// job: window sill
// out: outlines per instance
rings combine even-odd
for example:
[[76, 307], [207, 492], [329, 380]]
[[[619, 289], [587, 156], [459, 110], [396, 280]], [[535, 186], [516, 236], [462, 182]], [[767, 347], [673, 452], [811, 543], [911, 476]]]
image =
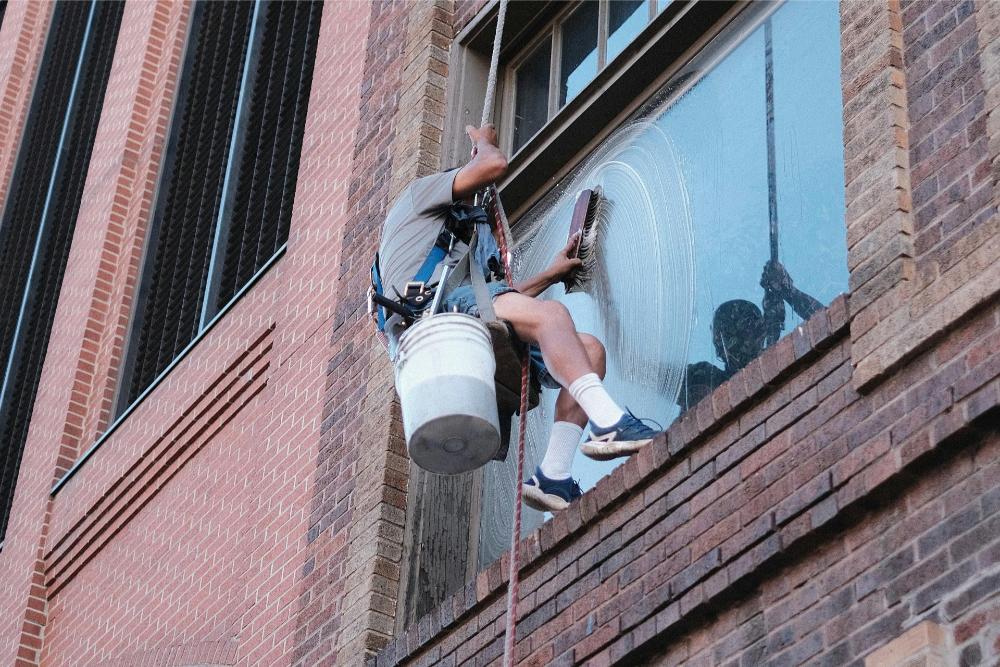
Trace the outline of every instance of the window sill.
[[81, 455], [74, 464], [56, 483], [50, 491], [50, 496], [55, 496], [86, 462], [113, 434], [159, 385], [163, 383], [174, 368], [180, 364], [202, 339], [206, 337], [214, 327], [269, 271], [285, 253], [288, 243], [284, 243], [275, 253], [212, 319], [182, 351], [97, 439], [92, 446]]

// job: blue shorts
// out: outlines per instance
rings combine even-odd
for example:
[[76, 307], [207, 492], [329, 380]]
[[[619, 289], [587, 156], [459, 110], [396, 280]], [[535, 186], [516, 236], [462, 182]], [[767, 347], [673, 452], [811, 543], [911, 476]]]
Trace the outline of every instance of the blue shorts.
[[[444, 300], [443, 307], [444, 312], [459, 312], [479, 317], [480, 313], [471, 284], [464, 284], [454, 289]], [[536, 345], [531, 345], [529, 349], [532, 366], [532, 372], [544, 388], [561, 388], [560, 384], [552, 377], [544, 363], [541, 351]], [[503, 281], [492, 281], [486, 284], [492, 300], [503, 294], [516, 291]]]

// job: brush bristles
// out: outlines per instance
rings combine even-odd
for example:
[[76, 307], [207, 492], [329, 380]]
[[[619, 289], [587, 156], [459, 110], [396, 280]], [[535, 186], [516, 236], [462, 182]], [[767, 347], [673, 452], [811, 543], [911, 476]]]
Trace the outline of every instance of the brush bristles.
[[577, 256], [584, 264], [567, 280], [566, 293], [585, 291], [589, 284], [592, 273], [598, 262], [598, 244], [600, 235], [609, 213], [610, 203], [604, 196], [600, 186], [595, 186], [591, 191], [587, 214], [581, 228], [581, 235], [577, 251]]

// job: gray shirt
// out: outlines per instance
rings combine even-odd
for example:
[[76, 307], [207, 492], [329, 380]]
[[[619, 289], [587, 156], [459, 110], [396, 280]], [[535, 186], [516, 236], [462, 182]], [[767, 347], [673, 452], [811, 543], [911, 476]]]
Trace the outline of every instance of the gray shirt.
[[[403, 189], [388, 214], [383, 228], [379, 256], [379, 262], [384, 294], [391, 299], [404, 293], [405, 284], [413, 279], [430, 252], [447, 218], [448, 211], [453, 203], [453, 182], [458, 169], [418, 178]], [[439, 264], [430, 282], [436, 281], [444, 267], [459, 260], [466, 249], [465, 243], [456, 242], [449, 257]]]

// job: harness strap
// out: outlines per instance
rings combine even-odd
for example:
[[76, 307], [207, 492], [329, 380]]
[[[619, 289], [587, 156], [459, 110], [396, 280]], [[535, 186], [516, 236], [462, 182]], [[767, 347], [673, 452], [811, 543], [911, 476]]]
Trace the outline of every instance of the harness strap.
[[[489, 291], [486, 285], [484, 274], [484, 267], [482, 267], [474, 251], [470, 251], [468, 255], [469, 257], [469, 267], [472, 287], [476, 302], [479, 309], [481, 319], [485, 322], [491, 322], [496, 321], [496, 317]], [[478, 243], [478, 229], [473, 238], [473, 244]]]

